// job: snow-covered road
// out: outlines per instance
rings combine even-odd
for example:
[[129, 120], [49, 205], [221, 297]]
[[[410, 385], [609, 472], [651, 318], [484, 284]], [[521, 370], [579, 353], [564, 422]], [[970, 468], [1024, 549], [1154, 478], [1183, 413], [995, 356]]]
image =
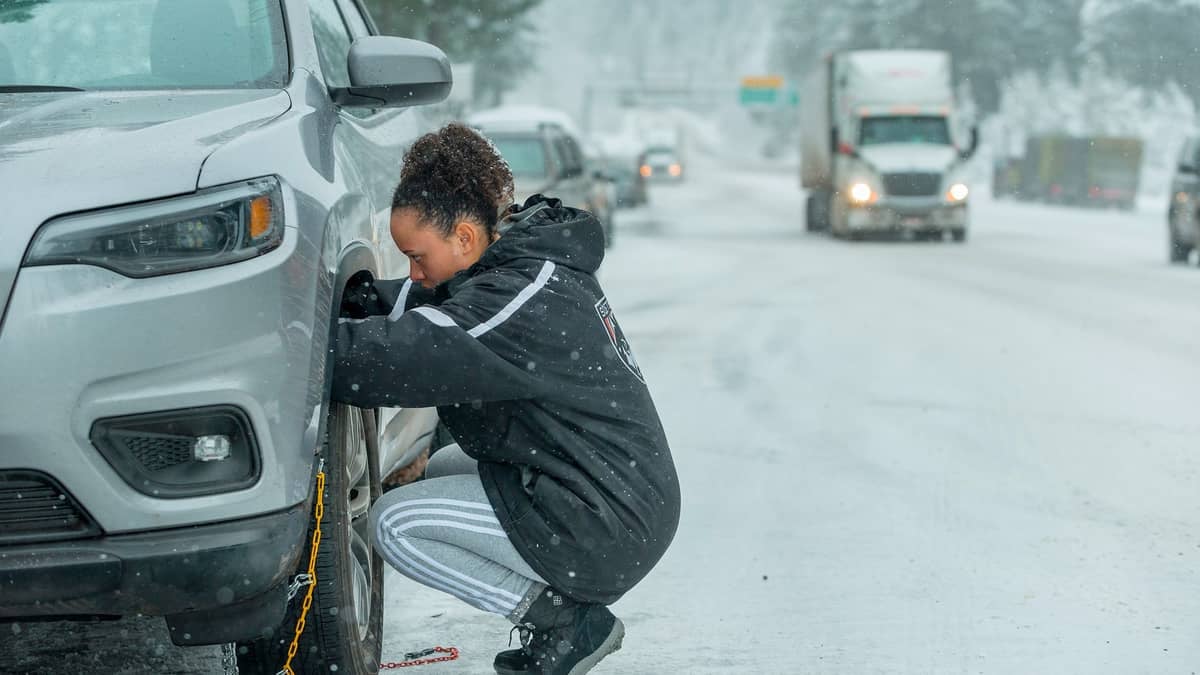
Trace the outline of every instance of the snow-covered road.
[[[602, 281], [655, 394], [681, 471], [684, 516], [673, 549], [646, 581], [613, 608], [629, 626], [624, 648], [596, 669], [597, 674], [866, 673], [1193, 673], [1200, 665], [1200, 270], [1168, 267], [1161, 214], [1081, 211], [981, 200], [969, 243], [845, 243], [801, 232], [802, 197], [792, 173], [699, 165], [683, 185], [654, 187], [651, 206], [620, 214], [618, 240], [602, 271]], [[220, 672], [215, 650], [176, 650], [157, 620], [96, 626], [23, 624], [0, 632], [0, 672]], [[418, 673], [490, 674], [492, 653], [506, 645], [507, 623], [390, 574], [384, 660], [433, 644], [459, 646], [460, 661], [414, 669]]]

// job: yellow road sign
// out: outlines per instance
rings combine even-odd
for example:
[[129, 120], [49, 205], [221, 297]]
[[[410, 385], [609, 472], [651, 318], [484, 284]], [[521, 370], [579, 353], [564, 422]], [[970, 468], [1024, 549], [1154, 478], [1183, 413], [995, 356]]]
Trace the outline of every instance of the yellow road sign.
[[749, 89], [778, 89], [782, 87], [784, 80], [782, 76], [769, 75], [771, 76], [746, 76], [741, 79], [741, 87]]

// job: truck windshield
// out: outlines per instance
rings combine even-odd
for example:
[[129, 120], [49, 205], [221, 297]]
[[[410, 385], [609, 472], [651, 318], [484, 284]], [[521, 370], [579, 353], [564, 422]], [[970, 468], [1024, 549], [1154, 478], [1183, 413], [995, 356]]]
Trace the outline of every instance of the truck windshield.
[[862, 118], [860, 146], [888, 144], [908, 144], [915, 143], [949, 145], [950, 141], [946, 117], [937, 116], [880, 116]]
[[527, 137], [501, 136], [492, 138], [494, 144], [508, 164], [511, 171], [514, 175], [537, 177], [542, 177], [547, 174], [546, 157], [543, 143], [539, 137]]
[[279, 0], [4, 0], [0, 2], [0, 90], [85, 89], [272, 88], [285, 86], [289, 63]]

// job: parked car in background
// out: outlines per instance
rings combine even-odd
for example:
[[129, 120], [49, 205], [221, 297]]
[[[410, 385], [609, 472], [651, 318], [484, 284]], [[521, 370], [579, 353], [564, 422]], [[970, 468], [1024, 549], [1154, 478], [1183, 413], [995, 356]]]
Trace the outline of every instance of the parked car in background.
[[1168, 209], [1168, 258], [1170, 262], [1178, 264], [1187, 263], [1192, 251], [1200, 248], [1200, 138], [1192, 137], [1185, 142], [1180, 154], [1171, 188], [1171, 202]]
[[681, 156], [676, 148], [668, 146], [651, 146], [645, 149], [641, 164], [640, 173], [645, 179], [659, 181], [682, 181], [684, 177], [684, 168]]
[[[373, 674], [379, 669], [384, 565], [369, 543], [367, 511], [380, 492], [379, 421], [392, 427], [388, 437], [409, 446], [427, 441], [437, 420], [431, 411], [384, 416], [330, 403], [329, 343], [344, 286], [363, 275], [400, 276], [408, 266], [386, 236], [396, 162], [419, 130], [415, 118], [398, 108], [440, 101], [452, 87], [449, 62], [439, 49], [421, 42], [378, 35], [354, 0], [110, 0], [42, 0], [36, 3], [0, 3], [0, 42], [8, 47], [0, 72], [0, 182], [7, 196], [0, 238], [0, 621], [162, 616], [176, 645], [235, 643], [240, 673], [275, 674], [283, 667], [306, 592], [313, 595], [292, 672]], [[289, 588], [309, 572], [316, 503], [324, 503], [318, 586]], [[120, 30], [100, 29], [120, 14]]]
[[616, 182], [610, 167], [610, 160], [600, 145], [594, 142], [584, 141], [582, 145], [586, 170], [591, 177], [591, 194], [590, 201], [594, 215], [601, 221], [606, 237], [606, 246], [613, 246], [615, 230], [615, 216], [618, 200]]
[[645, 159], [643, 146], [634, 141], [617, 137], [605, 137], [597, 140], [606, 158], [606, 169], [615, 186], [617, 208], [630, 208], [648, 203], [647, 181], [640, 171]]
[[602, 181], [589, 170], [582, 148], [580, 135], [567, 116], [559, 111], [532, 106], [513, 106], [482, 111], [468, 117], [467, 123], [477, 129], [492, 141], [508, 164], [514, 176], [517, 202], [522, 204], [530, 195], [541, 194], [560, 199], [565, 205], [589, 211], [598, 217], [605, 229], [606, 241], [611, 242], [612, 236], [608, 229], [612, 221], [603, 216], [609, 207], [600, 200], [605, 191], [595, 183]]

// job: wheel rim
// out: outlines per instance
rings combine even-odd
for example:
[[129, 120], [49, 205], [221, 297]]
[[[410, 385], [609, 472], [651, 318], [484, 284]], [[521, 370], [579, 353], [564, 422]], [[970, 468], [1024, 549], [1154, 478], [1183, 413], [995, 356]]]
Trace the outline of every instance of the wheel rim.
[[354, 618], [359, 630], [359, 638], [365, 638], [368, 633], [371, 613], [373, 569], [371, 551], [369, 544], [369, 510], [371, 503], [371, 479], [368, 461], [368, 449], [364, 436], [364, 431], [358, 411], [352, 408], [347, 410], [349, 417], [343, 446], [346, 450], [345, 481], [347, 488], [345, 492], [346, 509], [350, 522], [349, 535], [352, 587], [350, 598]]

